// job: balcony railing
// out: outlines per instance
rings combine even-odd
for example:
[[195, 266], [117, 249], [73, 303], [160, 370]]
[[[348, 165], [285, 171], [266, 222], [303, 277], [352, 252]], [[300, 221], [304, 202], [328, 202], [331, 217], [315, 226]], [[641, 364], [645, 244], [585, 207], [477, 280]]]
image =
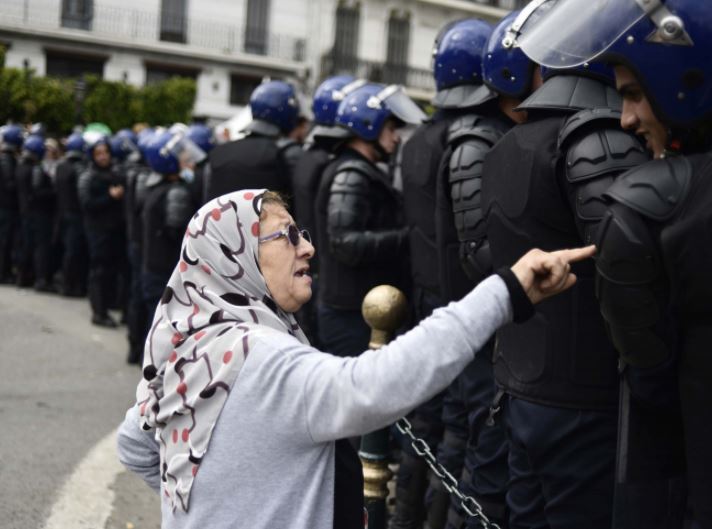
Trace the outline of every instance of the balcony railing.
[[348, 74], [371, 81], [389, 84], [402, 84], [410, 88], [428, 91], [434, 91], [435, 87], [432, 72], [428, 69], [415, 68], [405, 65], [395, 65], [384, 62], [370, 61], [352, 57], [337, 56], [332, 53], [328, 53], [322, 57], [321, 70], [322, 77], [326, 77], [331, 75]]
[[[159, 9], [155, 12], [140, 10], [126, 9], [112, 5], [94, 3], [92, 20], [87, 25], [86, 34], [128, 42], [154, 44], [161, 41], [161, 15]], [[225, 53], [256, 53], [254, 48], [246, 49], [244, 21], [237, 19], [234, 24], [219, 20], [185, 17], [185, 37], [184, 44], [189, 47], [215, 50]], [[0, 26], [36, 30], [63, 30], [82, 31], [82, 29], [74, 29], [62, 24], [61, 2], [57, 0], [0, 0]], [[285, 35], [267, 34], [264, 40], [264, 46], [258, 54], [291, 61], [301, 62], [305, 60], [305, 40], [301, 38]]]

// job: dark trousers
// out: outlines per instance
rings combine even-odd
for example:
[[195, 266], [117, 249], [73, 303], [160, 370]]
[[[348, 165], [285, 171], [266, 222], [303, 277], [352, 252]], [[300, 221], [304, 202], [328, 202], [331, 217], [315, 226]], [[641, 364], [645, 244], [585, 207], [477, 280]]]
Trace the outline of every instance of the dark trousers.
[[318, 309], [318, 334], [324, 351], [341, 357], [352, 356], [357, 356], [368, 349], [368, 345], [370, 338], [370, 329], [364, 320], [360, 310], [346, 310], [320, 305]]
[[141, 273], [141, 277], [142, 299], [144, 304], [145, 316], [145, 321], [149, 328], [152, 323], [159, 303], [170, 277], [163, 274], [158, 274], [144, 269]]
[[88, 254], [86, 238], [82, 218], [78, 215], [66, 215], [61, 220], [60, 228], [63, 251], [61, 268], [63, 281], [62, 293], [66, 295], [81, 296], [85, 294], [87, 288], [88, 260]]
[[504, 399], [502, 417], [510, 443], [509, 450], [510, 483], [506, 501], [510, 512], [510, 529], [601, 529], [611, 527], [614, 481], [614, 473], [617, 432], [617, 412], [568, 409], [541, 405], [510, 396]]
[[131, 270], [131, 277], [129, 293], [127, 320], [128, 331], [129, 349], [127, 361], [130, 363], [141, 363], [143, 358], [144, 344], [150, 327], [149, 317], [143, 297], [143, 284], [141, 270], [141, 264], [142, 262], [140, 250], [136, 243], [129, 243], [128, 248], [129, 263]]
[[14, 262], [14, 256], [19, 227], [19, 214], [16, 209], [0, 208], [0, 282], [7, 281], [12, 277], [12, 270]]
[[52, 233], [54, 226], [54, 218], [51, 213], [47, 213], [39, 211], [32, 211], [27, 214], [30, 227], [32, 242], [32, 247], [26, 250], [33, 253], [31, 258], [35, 275], [35, 284], [39, 286], [48, 285], [52, 283], [53, 260], [52, 259]]
[[125, 235], [122, 227], [104, 228], [90, 227], [85, 224], [90, 257], [90, 268], [88, 280], [88, 295], [93, 314], [102, 317], [108, 316], [108, 309], [117, 306], [123, 306], [121, 302], [117, 302], [117, 296], [127, 276]]

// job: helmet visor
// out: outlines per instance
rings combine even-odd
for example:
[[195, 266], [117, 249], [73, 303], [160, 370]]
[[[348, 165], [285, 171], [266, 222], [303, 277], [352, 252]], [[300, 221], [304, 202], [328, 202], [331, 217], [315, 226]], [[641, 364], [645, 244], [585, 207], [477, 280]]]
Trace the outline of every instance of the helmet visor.
[[607, 49], [642, 18], [647, 16], [634, 0], [565, 0], [559, 2], [540, 20], [525, 29], [523, 34], [518, 40], [518, 44], [529, 58], [535, 62], [551, 68], [567, 68], [574, 67], [593, 60]]
[[196, 165], [203, 161], [207, 155], [198, 145], [181, 133], [176, 133], [165, 145], [162, 150], [173, 155], [179, 162], [181, 166], [186, 165]]
[[428, 117], [418, 106], [404, 91], [402, 86], [396, 85], [390, 85], [385, 88], [378, 94], [374, 97], [382, 101], [385, 107], [396, 117], [405, 123], [417, 125], [423, 122]]

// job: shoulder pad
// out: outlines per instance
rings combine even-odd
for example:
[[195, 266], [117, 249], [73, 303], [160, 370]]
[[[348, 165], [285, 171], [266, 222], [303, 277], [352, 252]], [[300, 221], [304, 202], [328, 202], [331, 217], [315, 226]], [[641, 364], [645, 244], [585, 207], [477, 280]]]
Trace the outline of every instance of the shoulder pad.
[[525, 100], [517, 109], [526, 110], [560, 110], [567, 111], [601, 107], [611, 108], [620, 110], [622, 105], [620, 95], [611, 87], [600, 81], [585, 77], [574, 75], [558, 75], [548, 80]]
[[617, 202], [621, 203], [647, 217], [657, 221], [664, 221], [672, 216], [689, 192], [692, 170], [689, 160], [685, 156], [661, 160], [655, 160], [634, 168], [616, 180], [604, 195]]
[[619, 112], [609, 109], [595, 109], [582, 111], [570, 117], [564, 125], [559, 137], [559, 147], [565, 162], [566, 179], [570, 182], [581, 182], [607, 174], [615, 176], [632, 168], [645, 163], [650, 159], [644, 147], [634, 135], [621, 129], [616, 117]]
[[145, 186], [148, 187], [152, 187], [157, 185], [163, 181], [163, 176], [157, 172], [151, 171], [148, 175], [145, 182]]
[[345, 172], [356, 172], [364, 175], [370, 179], [380, 180], [384, 179], [378, 168], [364, 160], [356, 159], [349, 159], [337, 165], [334, 175]]
[[575, 132], [581, 130], [584, 126], [589, 126], [593, 123], [601, 127], [606, 127], [610, 125], [620, 128], [620, 124], [621, 111], [609, 108], [595, 108], [593, 109], [585, 109], [578, 112], [567, 118], [559, 133], [558, 140], [558, 145], [559, 149], [573, 136]]
[[447, 144], [451, 145], [461, 139], [467, 137], [476, 138], [487, 143], [491, 147], [500, 139], [504, 131], [491, 120], [487, 120], [481, 116], [472, 114], [461, 117], [452, 122], [448, 128], [447, 135]]
[[295, 140], [285, 137], [281, 137], [276, 142], [277, 148], [281, 151], [286, 150], [293, 146], [299, 147], [299, 144]]

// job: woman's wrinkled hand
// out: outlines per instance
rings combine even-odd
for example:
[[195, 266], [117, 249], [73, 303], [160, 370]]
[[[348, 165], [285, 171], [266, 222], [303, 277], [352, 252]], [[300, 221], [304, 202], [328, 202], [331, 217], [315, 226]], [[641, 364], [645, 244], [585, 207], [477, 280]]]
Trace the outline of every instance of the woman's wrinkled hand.
[[551, 252], [547, 252], [537, 249], [530, 250], [514, 264], [511, 269], [521, 284], [527, 295], [532, 303], [537, 303], [547, 298], [557, 294], [569, 288], [575, 284], [576, 280], [575, 274], [571, 273], [571, 263], [583, 260], [591, 257], [595, 254], [596, 248], [593, 244], [584, 248], [567, 249]]

